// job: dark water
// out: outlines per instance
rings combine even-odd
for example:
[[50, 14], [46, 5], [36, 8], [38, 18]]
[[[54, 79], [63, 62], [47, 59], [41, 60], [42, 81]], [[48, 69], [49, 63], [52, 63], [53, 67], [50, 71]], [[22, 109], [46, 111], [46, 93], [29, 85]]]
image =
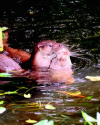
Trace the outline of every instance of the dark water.
[[[99, 25], [100, 19], [99, 14], [100, 10], [98, 1], [90, 2], [85, 0], [75, 1], [76, 0], [71, 1], [67, 0], [47, 1], [46, 2], [42, 1], [30, 1], [18, 0], [16, 1], [2, 1], [1, 4], [2, 8], [0, 8], [0, 15], [1, 19], [0, 21], [0, 25], [9, 27], [10, 32], [8, 41], [10, 45], [14, 48], [19, 48], [31, 53], [34, 43], [36, 43], [42, 39], [46, 39], [55, 40], [58, 42], [64, 42], [72, 53], [71, 59], [73, 64], [73, 69], [74, 73], [75, 83], [71, 84], [67, 84], [63, 83], [60, 84], [56, 83], [49, 86], [44, 85], [40, 86], [35, 86], [33, 81], [29, 81], [25, 79], [17, 78], [19, 79], [9, 79], [12, 81], [9, 83], [3, 84], [0, 86], [0, 90], [7, 91], [12, 91], [17, 90], [19, 94], [7, 95], [0, 95], [0, 99], [5, 101], [3, 106], [7, 108], [6, 112], [0, 115], [0, 125], [27, 125], [29, 124], [24, 122], [28, 119], [33, 119], [39, 121], [43, 119], [54, 120], [55, 125], [66, 125], [64, 124], [73, 125], [78, 125], [83, 124], [83, 119], [81, 114], [81, 110], [82, 110], [94, 117], [96, 117], [96, 112], [100, 112], [100, 99], [99, 95], [100, 91], [100, 82], [92, 82], [89, 80], [85, 79], [85, 76], [100, 76], [100, 23]], [[56, 110], [51, 110], [41, 109], [41, 110], [23, 105], [23, 104], [32, 103], [38, 102], [40, 100], [43, 105], [49, 103], [56, 107]], [[93, 96], [92, 99], [88, 100], [85, 98], [77, 97], [57, 92], [56, 91], [76, 92], [80, 91], [82, 95], [86, 97], [89, 96]], [[31, 93], [32, 97], [29, 99], [24, 99], [23, 93]], [[23, 88], [19, 90], [17, 89], [24, 86], [28, 89]], [[34, 14], [30, 14], [31, 11]], [[17, 104], [15, 105], [9, 105], [11, 104]], [[65, 115], [66, 117], [61, 116]]]

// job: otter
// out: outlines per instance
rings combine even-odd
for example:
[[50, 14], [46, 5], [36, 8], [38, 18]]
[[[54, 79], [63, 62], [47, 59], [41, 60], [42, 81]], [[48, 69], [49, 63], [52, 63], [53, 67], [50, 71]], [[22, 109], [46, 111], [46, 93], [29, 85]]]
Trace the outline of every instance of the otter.
[[9, 36], [9, 32], [7, 31], [4, 32], [5, 36], [5, 39], [3, 39], [3, 50], [4, 48], [3, 54], [4, 54], [10, 57], [18, 63], [20, 64], [25, 62], [29, 60], [31, 56], [32, 55], [20, 49], [16, 49], [9, 47], [8, 42], [7, 44]]
[[62, 47], [60, 47], [56, 53], [56, 57], [52, 60], [50, 67], [52, 69], [57, 69], [55, 70], [60, 69], [69, 68], [70, 69], [72, 65], [70, 58], [70, 53], [68, 49], [62, 45]]
[[56, 41], [47, 40], [43, 40], [43, 41], [38, 42], [35, 47], [34, 50], [34, 54], [31, 60], [32, 60], [31, 65], [35, 67], [38, 67], [49, 68], [51, 61], [56, 55], [56, 51], [60, 48], [60, 44], [58, 43], [56, 43]]
[[31, 62], [32, 68], [30, 68], [34, 70], [30, 73], [30, 76], [36, 80], [37, 84], [40, 84], [41, 82], [44, 83], [42, 82], [46, 83], [44, 82], [48, 83], [49, 82], [50, 74], [49, 70], [52, 59], [56, 57], [56, 52], [61, 46], [61, 44], [57, 43], [56, 42], [56, 41], [47, 40], [43, 40], [39, 42], [36, 44], [36, 45], [34, 49], [34, 53], [31, 59], [33, 61]]
[[55, 82], [53, 81], [60, 82], [65, 82], [66, 84], [69, 83], [67, 84], [72, 83], [74, 82], [74, 79], [72, 75], [73, 73], [72, 68], [71, 70], [72, 64], [70, 58], [70, 53], [68, 49], [64, 46], [62, 44], [62, 47], [58, 49], [56, 56], [53, 60], [52, 58], [52, 61], [50, 65], [51, 81]]
[[9, 71], [9, 72], [14, 71], [22, 72], [24, 70], [18, 65], [20, 64], [17, 64], [14, 60], [7, 56], [3, 54], [0, 54], [0, 72], [4, 72]]

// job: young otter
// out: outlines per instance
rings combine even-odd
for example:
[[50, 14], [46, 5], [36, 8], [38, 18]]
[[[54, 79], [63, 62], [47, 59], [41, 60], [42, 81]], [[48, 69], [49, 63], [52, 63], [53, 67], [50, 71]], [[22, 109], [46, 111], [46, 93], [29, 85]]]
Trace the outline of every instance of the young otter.
[[74, 82], [73, 76], [72, 75], [73, 73], [71, 68], [72, 64], [70, 58], [70, 53], [68, 49], [62, 45], [61, 49], [60, 47], [59, 50], [58, 49], [57, 54], [55, 58], [54, 59], [53, 58], [50, 66], [51, 72], [50, 70], [51, 74], [51, 81], [61, 82], [72, 83]]
[[34, 49], [35, 53], [32, 58], [32, 62], [31, 65], [37, 67], [49, 68], [51, 61], [56, 55], [56, 51], [60, 48], [60, 44], [55, 42], [56, 41], [46, 40], [42, 40], [44, 41], [39, 41], [41, 42], [37, 43]]
[[7, 42], [9, 37], [8, 31], [6, 31], [5, 33], [4, 31], [5, 37], [5, 39], [3, 39], [3, 47], [4, 49], [3, 54], [4, 54], [12, 58], [18, 63], [23, 63], [29, 60], [31, 55], [31, 54], [28, 53], [22, 50], [18, 49], [16, 49], [9, 47]]
[[12, 71], [16, 71], [21, 72], [24, 70], [18, 65], [20, 64], [17, 64], [14, 60], [7, 56], [2, 54], [0, 54], [0, 72]]
[[72, 64], [70, 58], [70, 53], [68, 49], [62, 45], [63, 46], [59, 48], [56, 54], [56, 56], [52, 61], [51, 65], [50, 66], [51, 69], [57, 69], [55, 70], [60, 69], [64, 68], [62, 69], [67, 68], [71, 68]]

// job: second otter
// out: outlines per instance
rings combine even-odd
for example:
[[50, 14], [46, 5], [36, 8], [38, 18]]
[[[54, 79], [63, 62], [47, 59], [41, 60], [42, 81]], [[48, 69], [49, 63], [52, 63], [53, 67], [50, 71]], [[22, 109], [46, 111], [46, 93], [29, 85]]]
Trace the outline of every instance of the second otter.
[[73, 74], [72, 69], [71, 70], [72, 64], [70, 58], [70, 53], [68, 49], [62, 45], [62, 47], [58, 49], [60, 50], [57, 51], [57, 54], [55, 58], [53, 59], [52, 60], [50, 67], [51, 71], [50, 69], [51, 75], [51, 81], [60, 82], [65, 82], [66, 84], [69, 83], [67, 84], [75, 82], [74, 81], [74, 79], [72, 75]]

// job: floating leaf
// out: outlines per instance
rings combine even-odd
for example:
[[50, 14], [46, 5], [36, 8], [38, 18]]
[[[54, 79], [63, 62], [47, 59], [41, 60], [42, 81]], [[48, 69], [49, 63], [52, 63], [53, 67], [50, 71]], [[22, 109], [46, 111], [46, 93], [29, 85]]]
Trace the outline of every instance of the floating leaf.
[[75, 91], [77, 92], [68, 92], [69, 95], [73, 95], [76, 96], [81, 94], [81, 92], [79, 91]]
[[79, 91], [75, 92], [71, 92], [61, 91], [55, 91], [58, 92], [69, 95], [73, 96], [82, 97], [80, 98], [85, 98], [85, 96], [79, 95], [82, 93]]
[[52, 121], [52, 120], [48, 122], [48, 120], [43, 120], [33, 125], [54, 125], [54, 121]]
[[64, 115], [61, 114], [62, 117], [70, 119], [69, 118], [71, 117]]
[[96, 115], [97, 121], [97, 125], [100, 125], [100, 113], [98, 111]]
[[31, 98], [31, 94], [24, 94], [24, 97], [27, 98]]
[[85, 113], [86, 112], [81, 111], [82, 115], [86, 122], [96, 122], [98, 121], [94, 118]]
[[58, 92], [70, 95], [75, 96], [80, 95], [82, 93], [79, 91], [75, 92], [71, 92], [61, 91], [55, 91]]
[[0, 113], [1, 115], [4, 111], [5, 113], [6, 108], [2, 107], [0, 107]]
[[38, 121], [34, 120], [28, 119], [30, 120], [26, 120], [25, 122], [30, 123], [36, 123]]
[[3, 93], [5, 94], [17, 94], [17, 92], [15, 91], [10, 91], [8, 92]]
[[32, 15], [36, 13], [32, 11], [28, 13], [30, 13]]
[[42, 105], [40, 99], [38, 103], [40, 108], [41, 106], [42, 108]]
[[3, 27], [1, 28], [3, 32], [4, 31], [8, 29], [7, 27]]
[[56, 108], [49, 104], [48, 104], [44, 107], [47, 109], [56, 109]]
[[0, 73], [0, 77], [11, 77], [12, 74], [6, 73]]
[[100, 76], [94, 76], [96, 77], [91, 76], [87, 76], [84, 78], [89, 79], [92, 81], [100, 81]]
[[85, 98], [89, 99], [88, 100], [92, 98], [94, 96], [89, 96]]
[[2, 34], [2, 30], [0, 26], [0, 51], [3, 51], [3, 47]]
[[3, 104], [4, 102], [5, 101], [0, 101], [0, 104]]
[[29, 89], [27, 87], [21, 86], [23, 87], [18, 87], [21, 89]]
[[48, 121], [47, 125], [54, 125], [54, 121], [53, 120], [49, 120], [51, 121]]

